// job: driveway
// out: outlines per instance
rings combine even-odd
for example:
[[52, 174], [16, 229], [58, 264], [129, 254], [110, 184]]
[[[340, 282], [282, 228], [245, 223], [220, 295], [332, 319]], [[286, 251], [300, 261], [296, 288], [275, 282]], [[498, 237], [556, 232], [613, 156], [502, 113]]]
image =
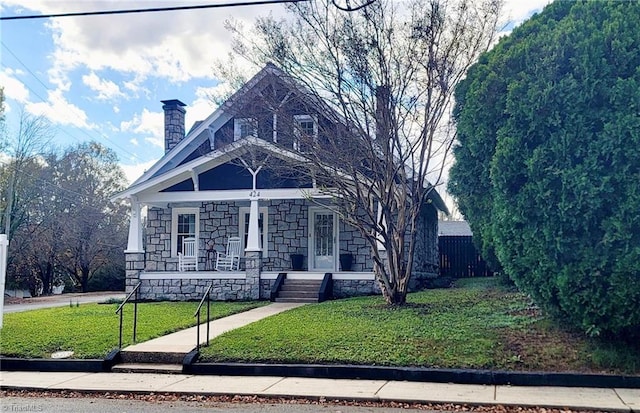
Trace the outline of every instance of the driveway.
[[58, 307], [77, 304], [102, 302], [111, 299], [124, 299], [126, 295], [124, 292], [116, 292], [73, 293], [65, 294], [19, 299], [5, 297], [4, 309], [3, 313], [12, 313], [25, 311], [44, 308]]

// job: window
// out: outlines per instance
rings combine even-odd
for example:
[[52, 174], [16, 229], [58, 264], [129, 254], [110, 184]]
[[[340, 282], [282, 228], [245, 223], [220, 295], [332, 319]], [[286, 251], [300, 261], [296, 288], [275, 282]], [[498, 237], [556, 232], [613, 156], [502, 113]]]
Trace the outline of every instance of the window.
[[317, 141], [318, 134], [317, 117], [308, 115], [294, 115], [294, 121], [295, 131], [294, 136], [293, 149], [302, 152], [309, 152], [313, 142]]
[[[268, 230], [268, 207], [259, 207], [259, 213], [258, 224], [260, 235], [260, 246], [262, 249], [262, 256], [267, 258], [268, 254], [267, 234]], [[239, 234], [241, 234], [241, 245], [243, 250], [246, 248], [248, 236], [249, 224], [249, 219], [250, 207], [239, 207]]]
[[234, 141], [244, 138], [248, 136], [257, 137], [257, 120], [253, 118], [238, 118], [234, 120]]
[[172, 213], [171, 250], [171, 256], [177, 256], [178, 252], [182, 252], [182, 246], [184, 238], [193, 237], [198, 241], [199, 231], [199, 208], [173, 208]]

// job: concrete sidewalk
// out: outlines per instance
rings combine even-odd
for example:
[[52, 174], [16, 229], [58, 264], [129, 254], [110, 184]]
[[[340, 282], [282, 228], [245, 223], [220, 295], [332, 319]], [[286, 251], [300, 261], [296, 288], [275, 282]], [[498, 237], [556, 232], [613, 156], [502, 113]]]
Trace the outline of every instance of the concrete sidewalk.
[[173, 374], [115, 373], [56, 373], [34, 372], [0, 372], [0, 386], [4, 389], [19, 389], [92, 392], [168, 393], [198, 395], [252, 395], [268, 397], [290, 397], [372, 401], [389, 401], [431, 403], [449, 403], [479, 405], [499, 405], [534, 406], [550, 408], [589, 409], [607, 411], [638, 411], [640, 407], [640, 389], [533, 387], [493, 386], [371, 380], [347, 380], [252, 376], [209, 376]]
[[[304, 303], [274, 303], [209, 322], [210, 334], [210, 340], [230, 330], [242, 327], [251, 323], [287, 310], [302, 306]], [[196, 348], [197, 326], [196, 326], [144, 342], [129, 346], [121, 350], [124, 352], [147, 352], [188, 353]], [[207, 340], [206, 331], [206, 323], [200, 324], [200, 344], [206, 344]]]

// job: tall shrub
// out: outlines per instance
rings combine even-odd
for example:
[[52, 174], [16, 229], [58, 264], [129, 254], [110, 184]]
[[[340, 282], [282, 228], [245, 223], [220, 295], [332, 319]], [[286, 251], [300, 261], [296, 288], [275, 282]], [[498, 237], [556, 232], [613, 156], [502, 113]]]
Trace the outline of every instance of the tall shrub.
[[467, 216], [486, 249], [492, 248], [504, 269], [520, 288], [529, 293], [542, 305], [591, 334], [605, 333], [622, 334], [640, 331], [640, 30], [640, 2], [575, 2], [555, 2], [517, 29], [481, 60], [457, 90], [456, 119], [460, 138], [450, 188], [459, 199], [461, 211]]

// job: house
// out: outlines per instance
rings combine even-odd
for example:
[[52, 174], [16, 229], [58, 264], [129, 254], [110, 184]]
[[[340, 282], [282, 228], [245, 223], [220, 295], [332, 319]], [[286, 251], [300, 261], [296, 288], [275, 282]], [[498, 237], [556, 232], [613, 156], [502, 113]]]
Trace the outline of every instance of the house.
[[[327, 276], [331, 281], [334, 296], [338, 297], [376, 293], [380, 291], [374, 276], [370, 248], [357, 230], [342, 221], [329, 207], [332, 200], [313, 178], [292, 169], [279, 169], [273, 165], [297, 163], [307, 147], [301, 136], [322, 139], [320, 126], [336, 121], [321, 102], [315, 102], [274, 65], [268, 64], [220, 107], [204, 120], [196, 123], [185, 136], [185, 105], [178, 100], [162, 101], [165, 115], [165, 155], [126, 190], [113, 199], [128, 199], [131, 205], [130, 227], [126, 257], [126, 287], [129, 292], [139, 283], [142, 298], [199, 299], [211, 283], [213, 298], [220, 300], [266, 299], [279, 292], [273, 289], [279, 274], [286, 274], [287, 283], [298, 281], [298, 288], [310, 290], [306, 297], [317, 297], [319, 285]], [[431, 202], [425, 205], [414, 267], [417, 288], [421, 278], [436, 276], [438, 272], [437, 231], [437, 207], [444, 208], [444, 204], [435, 190]], [[239, 237], [241, 256], [238, 267], [216, 270], [216, 257], [224, 253], [231, 237]], [[179, 260], [185, 239], [195, 239], [196, 261], [191, 271], [180, 271]], [[350, 269], [340, 264], [340, 254], [351, 255]], [[146, 208], [146, 227], [143, 223], [142, 210]]]

